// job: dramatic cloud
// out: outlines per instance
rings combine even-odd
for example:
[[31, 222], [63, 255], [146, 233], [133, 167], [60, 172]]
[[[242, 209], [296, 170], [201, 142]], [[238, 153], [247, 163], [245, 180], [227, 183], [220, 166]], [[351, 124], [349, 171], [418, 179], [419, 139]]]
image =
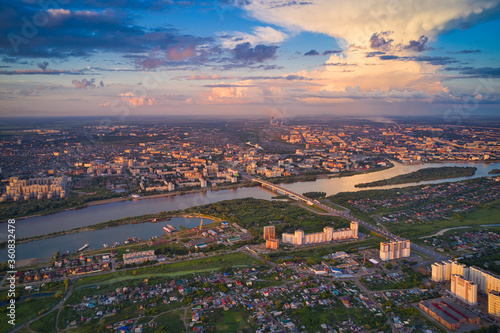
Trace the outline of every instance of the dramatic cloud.
[[252, 48], [249, 42], [245, 42], [247, 43], [238, 44], [232, 51], [236, 60], [240, 60], [246, 62], [252, 63], [257, 62], [262, 62], [266, 60], [271, 59], [275, 56], [278, 46], [269, 45], [271, 46], [263, 45], [258, 45]]
[[374, 33], [380, 34], [386, 31], [391, 31], [390, 39], [396, 44], [409, 45], [410, 40], [417, 40], [425, 34], [431, 41], [439, 32], [472, 25], [484, 19], [493, 17], [499, 10], [499, 1], [480, 0], [426, 1], [367, 0], [354, 4], [348, 0], [317, 0], [311, 4], [303, 6], [288, 6], [289, 0], [278, 0], [270, 2], [258, 0], [254, 0], [243, 8], [253, 16], [261, 21], [284, 27], [292, 31], [307, 31], [326, 34], [344, 41], [342, 47], [353, 44], [363, 46], [370, 46], [369, 42]]
[[[0, 52], [12, 57], [56, 58], [77, 57], [87, 56], [101, 52], [111, 52], [127, 54], [146, 54], [157, 47], [164, 52], [167, 59], [177, 61], [193, 56], [195, 48], [199, 45], [209, 43], [212, 39], [182, 34], [174, 28], [157, 28], [153, 30], [147, 29], [135, 22], [136, 15], [130, 15], [122, 10], [108, 8], [120, 8], [111, 6], [103, 10], [88, 9], [82, 10], [62, 8], [50, 9], [45, 12], [33, 6], [28, 6], [20, 1], [10, 2], [6, 10], [8, 17], [0, 27], [0, 33], [7, 38], [0, 39]], [[42, 17], [44, 24], [38, 27], [25, 18]], [[25, 26], [30, 25], [30, 30]], [[27, 36], [26, 31], [30, 32]]]

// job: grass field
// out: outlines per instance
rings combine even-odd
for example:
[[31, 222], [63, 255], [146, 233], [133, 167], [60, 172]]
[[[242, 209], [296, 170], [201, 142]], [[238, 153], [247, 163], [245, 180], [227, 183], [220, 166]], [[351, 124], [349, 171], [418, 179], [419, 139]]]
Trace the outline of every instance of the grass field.
[[161, 327], [165, 330], [161, 332], [184, 332], [185, 330], [184, 324], [181, 318], [181, 312], [177, 311], [160, 315], [153, 320], [158, 323], [158, 327], [153, 330], [145, 329], [144, 331], [145, 333], [159, 331]]
[[57, 331], [55, 327], [56, 323], [57, 314], [57, 310], [55, 310], [55, 311], [43, 317], [30, 325], [30, 329], [39, 333], [57, 333]]
[[251, 326], [247, 323], [248, 313], [244, 311], [222, 311], [217, 319], [216, 328], [216, 332], [228, 332], [226, 333], [235, 332], [251, 332], [252, 330]]
[[[59, 301], [53, 297], [41, 297], [34, 299], [28, 299], [22, 302], [16, 303], [16, 316], [15, 320], [16, 324], [21, 324], [29, 319], [38, 315], [47, 310], [54, 304]], [[0, 333], [12, 328], [12, 324], [11, 326], [6, 319], [6, 306], [2, 307], [2, 311], [3, 310], [1, 314], [3, 318], [0, 321]]]

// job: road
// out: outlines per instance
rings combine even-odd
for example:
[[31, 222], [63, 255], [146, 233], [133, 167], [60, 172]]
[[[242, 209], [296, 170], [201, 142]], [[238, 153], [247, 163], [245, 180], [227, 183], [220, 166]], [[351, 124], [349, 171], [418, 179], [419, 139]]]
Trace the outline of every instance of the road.
[[34, 318], [29, 321], [18, 326], [14, 328], [11, 332], [15, 332], [23, 328], [28, 326], [35, 321], [36, 321], [45, 316], [57, 310], [58, 312], [56, 322], [56, 329], [59, 316], [59, 311], [72, 292], [74, 279], [70, 279], [69, 281], [68, 288], [65, 295], [62, 300], [48, 311], [41, 315]]

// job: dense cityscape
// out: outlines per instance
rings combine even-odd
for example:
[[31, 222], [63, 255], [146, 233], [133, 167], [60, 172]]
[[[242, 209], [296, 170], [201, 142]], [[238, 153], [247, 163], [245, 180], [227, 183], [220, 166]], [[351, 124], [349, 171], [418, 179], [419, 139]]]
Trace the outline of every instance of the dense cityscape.
[[[41, 213], [48, 214], [75, 208], [88, 209], [117, 202], [147, 202], [153, 199], [182, 198], [181, 194], [234, 191], [261, 187], [272, 194], [272, 201], [246, 198], [217, 202], [173, 211], [127, 217], [37, 234], [16, 240], [19, 247], [49, 240], [58, 245], [59, 239], [91, 230], [98, 232], [135, 224], [156, 226], [155, 236], [144, 239], [131, 232], [122, 240], [96, 246], [95, 242], [66, 252], [60, 247], [48, 258], [37, 257], [17, 258], [15, 275], [10, 280], [8, 260], [2, 264], [5, 295], [10, 284], [16, 285], [17, 306], [28, 309], [23, 316], [33, 330], [50, 324], [60, 330], [72, 329], [129, 332], [203, 332], [215, 331], [298, 332], [313, 331], [338, 332], [427, 332], [477, 330], [498, 324], [496, 293], [500, 268], [495, 250], [499, 245], [498, 207], [500, 179], [497, 175], [500, 146], [496, 127], [473, 125], [448, 128], [397, 120], [392, 123], [332, 119], [319, 123], [309, 120], [282, 121], [274, 119], [230, 120], [224, 123], [170, 124], [119, 124], [108, 127], [62, 121], [58, 128], [4, 129], [2, 140], [2, 213], [5, 220]], [[365, 178], [359, 178], [352, 192], [328, 193], [320, 191], [295, 192], [288, 186], [376, 175], [384, 170], [399, 180], [387, 188], [384, 183], [373, 190], [354, 190]], [[194, 220], [190, 228], [174, 223], [179, 216]], [[487, 282], [469, 272], [483, 272], [496, 282]], [[416, 168], [417, 172], [393, 171], [403, 166]], [[478, 175], [478, 162], [489, 167]], [[444, 166], [425, 167], [438, 160]], [[45, 296], [27, 303], [38, 294]], [[457, 284], [470, 286], [457, 290]]]
[[500, 0], [360, 0], [209, 0], [0, 0], [0, 283], [0, 333], [500, 333], [500, 38]]

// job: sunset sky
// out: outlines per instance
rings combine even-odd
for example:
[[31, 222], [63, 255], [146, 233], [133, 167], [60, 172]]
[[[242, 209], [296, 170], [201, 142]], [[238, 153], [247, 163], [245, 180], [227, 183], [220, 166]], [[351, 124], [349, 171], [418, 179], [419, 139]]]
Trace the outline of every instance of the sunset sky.
[[362, 1], [326, 0], [285, 1], [224, 0], [205, 1], [123, 0], [1, 0], [0, 77], [0, 116], [6, 116], [185, 115], [273, 115], [280, 117], [317, 114], [379, 116], [402, 115], [433, 115], [447, 117], [458, 115], [498, 115], [500, 99], [500, 1], [470, 0], [366, 0]]

